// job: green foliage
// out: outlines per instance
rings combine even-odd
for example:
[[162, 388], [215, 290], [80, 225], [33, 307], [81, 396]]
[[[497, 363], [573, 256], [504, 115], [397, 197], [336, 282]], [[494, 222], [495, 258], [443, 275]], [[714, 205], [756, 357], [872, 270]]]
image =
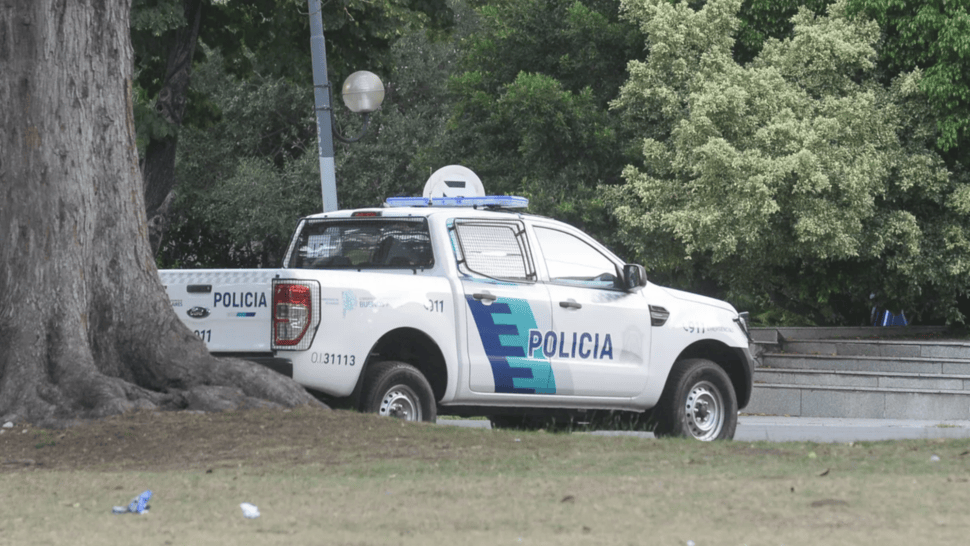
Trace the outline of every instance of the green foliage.
[[531, 199], [530, 210], [578, 225], [600, 237], [610, 239], [615, 229], [597, 187], [620, 183], [620, 166], [636, 160], [628, 145], [630, 133], [607, 108], [621, 84], [626, 60], [642, 55], [642, 39], [635, 26], [620, 20], [617, 0], [593, 0], [562, 2], [547, 0], [530, 0], [510, 2], [490, 2], [478, 8], [481, 28], [462, 43], [462, 58], [449, 86], [456, 102], [440, 164], [461, 163], [473, 169], [484, 181], [489, 192], [525, 195]]
[[136, 129], [136, 143], [138, 147], [140, 157], [144, 157], [145, 151], [149, 141], [154, 138], [160, 140], [175, 137], [178, 133], [178, 128], [172, 124], [167, 122], [153, 106], [153, 101], [147, 95], [147, 91], [142, 87], [133, 84], [133, 113]]
[[186, 25], [183, 7], [181, 0], [132, 0], [132, 9], [130, 19], [131, 28], [155, 37], [159, 37], [171, 30], [180, 28]]
[[[228, 71], [238, 77], [246, 77], [253, 72], [269, 76], [283, 76], [312, 82], [309, 41], [310, 36], [307, 0], [248, 0], [244, 2], [216, 2], [207, 13], [201, 38], [209, 45], [221, 51]], [[389, 69], [390, 45], [399, 37], [418, 29], [434, 32], [443, 32], [451, 26], [452, 13], [445, 0], [322, 0], [321, 4], [323, 27], [328, 59], [328, 69], [333, 80], [339, 82], [353, 71], [365, 69], [380, 73]]]
[[742, 64], [749, 62], [760, 52], [765, 42], [771, 38], [782, 40], [791, 37], [793, 26], [792, 19], [800, 8], [808, 8], [818, 15], [823, 13], [832, 0], [803, 0], [799, 3], [788, 0], [744, 0], [738, 13], [739, 24], [734, 52], [734, 59]]
[[[287, 77], [312, 83], [309, 41], [310, 37], [306, 0], [247, 0], [243, 2], [201, 0], [200, 41], [218, 52], [227, 72], [244, 79], [255, 73], [268, 77]], [[416, 28], [439, 33], [449, 28], [453, 15], [445, 0], [341, 0], [322, 2], [324, 30], [328, 51], [328, 68], [338, 82], [361, 66], [379, 72], [386, 67], [391, 40]], [[136, 85], [144, 90], [144, 100], [154, 99], [164, 82], [166, 66], [176, 33], [186, 27], [185, 7], [190, 0], [132, 0], [131, 33], [136, 56]], [[197, 48], [195, 62], [205, 59], [205, 49]], [[189, 124], [197, 120], [196, 116], [186, 116]]]
[[[163, 85], [167, 60], [176, 33], [185, 27], [184, 9], [190, 0], [134, 0], [131, 31], [137, 58], [135, 115], [140, 147], [152, 139], [179, 138], [176, 174], [178, 183], [171, 213], [172, 223], [158, 256], [161, 267], [237, 267], [278, 266], [298, 217], [319, 211], [321, 201], [309, 40], [309, 23], [306, 0], [203, 1], [200, 34], [184, 125], [181, 129], [162, 119], [154, 107], [155, 97]], [[441, 36], [451, 25], [452, 12], [446, 0], [341, 0], [322, 3], [330, 80], [339, 83], [352, 71], [363, 68], [381, 73], [393, 67], [391, 45], [401, 37], [412, 34]], [[373, 204], [374, 193], [365, 192], [355, 200]], [[381, 114], [374, 115], [379, 126]]]
[[[193, 79], [193, 90], [219, 104], [219, 115], [204, 128], [186, 127], [181, 135], [177, 175], [181, 181], [171, 215], [174, 220], [159, 256], [162, 267], [278, 267], [298, 218], [321, 211], [321, 192], [312, 86], [292, 83], [289, 79], [254, 76], [244, 79], [229, 73], [220, 52], [208, 47]], [[441, 138], [448, 113], [445, 84], [455, 57], [455, 44], [448, 40], [434, 40], [423, 30], [408, 33], [395, 41], [388, 58], [393, 69], [385, 78], [386, 96], [383, 108], [372, 115], [367, 137], [353, 144], [334, 143], [339, 204], [343, 209], [377, 205], [389, 196], [419, 194], [432, 166], [437, 167], [427, 156]], [[361, 117], [344, 110], [338, 98], [335, 102], [337, 126], [343, 135], [354, 136], [361, 130]]]
[[880, 49], [880, 61], [887, 79], [918, 68], [925, 73], [920, 85], [937, 114], [939, 134], [937, 144], [941, 150], [953, 152], [965, 165], [968, 160], [967, 146], [970, 142], [970, 0], [848, 0], [848, 10], [850, 14], [860, 13], [876, 19], [883, 29], [885, 42]]
[[176, 175], [182, 182], [177, 188], [171, 216], [173, 220], [159, 253], [159, 263], [165, 267], [278, 267], [297, 219], [320, 209], [320, 192], [315, 140], [316, 131], [312, 108], [312, 87], [292, 84], [283, 78], [255, 78], [240, 80], [226, 73], [219, 53], [211, 49], [207, 54], [209, 60], [199, 64], [193, 83], [195, 91], [212, 97], [220, 107], [220, 116], [206, 128], [184, 127], [181, 133]]
[[[361, 66], [381, 73], [388, 90], [383, 109], [372, 115], [369, 136], [356, 144], [336, 146], [338, 196], [342, 207], [372, 206], [393, 195], [418, 195], [429, 173], [445, 164], [460, 163], [478, 172], [490, 192], [526, 195], [532, 202], [531, 210], [576, 224], [627, 255], [631, 248], [656, 280], [731, 299], [765, 321], [804, 324], [866, 322], [873, 292], [878, 304], [922, 320], [961, 320], [970, 270], [970, 177], [964, 168], [961, 126], [955, 128], [958, 145], [942, 157], [932, 150], [946, 137], [947, 116], [961, 124], [963, 60], [946, 56], [962, 49], [960, 2], [945, 4], [950, 21], [923, 10], [907, 29], [951, 29], [906, 38], [940, 46], [907, 49], [885, 20], [848, 17], [844, 0], [820, 16], [828, 1], [812, 0], [799, 9], [778, 0], [721, 0], [675, 4], [656, 0], [602, 0], [386, 1], [343, 0], [323, 3], [332, 81]], [[277, 266], [297, 217], [320, 210], [320, 193], [304, 0], [205, 2], [202, 39], [179, 151], [174, 222], [160, 259], [164, 265], [224, 267]], [[146, 49], [183, 24], [178, 0], [134, 0], [143, 13], [132, 19], [140, 63], [136, 81], [136, 116], [141, 143], [175, 134], [151, 108], [165, 49]], [[951, 89], [955, 97], [942, 101], [927, 84], [940, 57], [947, 60]], [[345, 135], [358, 134], [360, 118], [343, 110], [338, 99], [337, 125]], [[447, 34], [441, 30], [442, 13], [454, 14], [455, 27]], [[905, 3], [883, 2], [896, 10]]]
[[164, 120], [155, 108], [155, 98], [163, 83], [169, 52], [175, 32], [187, 25], [184, 13], [183, 0], [132, 0], [130, 20], [130, 29], [132, 42], [135, 52], [135, 72], [133, 84], [134, 114], [140, 156], [143, 157], [148, 143], [151, 139], [162, 140], [175, 136], [178, 128]]
[[[285, 77], [312, 82], [309, 41], [310, 35], [306, 0], [261, 0], [227, 1], [199, 0], [202, 5], [199, 40], [218, 52], [227, 72], [245, 79], [255, 72], [267, 77]], [[451, 27], [453, 15], [446, 0], [323, 0], [321, 4], [328, 58], [328, 69], [337, 82], [362, 66], [379, 73], [388, 67], [390, 44], [397, 38], [416, 29], [440, 33]], [[154, 97], [164, 82], [166, 65], [176, 32], [186, 27], [185, 7], [193, 0], [133, 0], [131, 20], [132, 39], [136, 55], [137, 83]], [[197, 48], [195, 62], [205, 59], [205, 50]]]
[[623, 8], [648, 36], [650, 59], [630, 62], [630, 78], [613, 105], [631, 119], [654, 121], [642, 143], [644, 166], [624, 169], [625, 185], [609, 193], [625, 239], [636, 247], [650, 269], [680, 278], [683, 283], [714, 282], [717, 292], [757, 311], [772, 305], [816, 323], [861, 323], [868, 319], [869, 293], [877, 293], [877, 303], [927, 319], [961, 319], [956, 300], [966, 285], [970, 262], [962, 233], [967, 224], [965, 179], [950, 175], [940, 157], [925, 146], [934, 133], [925, 116], [928, 110], [919, 72], [903, 75], [888, 89], [877, 84], [872, 75], [880, 32], [874, 21], [845, 17], [843, 1], [834, 4], [825, 18], [803, 8], [793, 19], [793, 38], [782, 41], [770, 39], [754, 62], [742, 67], [731, 57], [740, 0], [714, 0], [696, 12], [685, 4], [671, 5], [663, 0], [627, 0]]
[[[176, 136], [179, 128], [158, 113], [154, 103], [166, 80], [169, 57], [177, 42], [176, 35], [187, 30], [186, 8], [201, 5], [199, 42], [208, 46], [195, 49], [194, 63], [206, 62], [209, 52], [216, 51], [225, 72], [239, 79], [284, 78], [310, 86], [312, 81], [309, 21], [306, 0], [256, 0], [234, 1], [192, 0], [132, 0], [131, 35], [136, 58], [135, 91], [135, 118], [142, 155], [149, 140], [166, 140]], [[321, 3], [331, 82], [339, 83], [352, 72], [364, 68], [380, 73], [389, 69], [390, 44], [399, 36], [418, 29], [432, 33], [442, 33], [451, 26], [452, 13], [446, 0], [326, 0]], [[220, 107], [212, 96], [195, 87], [190, 90], [183, 124], [201, 129], [217, 123]]]
[[[450, 102], [446, 87], [447, 79], [455, 63], [457, 37], [445, 40], [433, 40], [424, 32], [414, 32], [397, 40], [391, 49], [393, 69], [385, 83], [386, 95], [382, 109], [374, 115], [367, 137], [353, 144], [335, 143], [338, 198], [341, 208], [353, 208], [378, 205], [388, 197], [420, 195], [430, 173], [446, 163], [438, 163], [437, 154], [443, 140]], [[358, 116], [342, 113], [338, 118], [342, 133], [355, 134], [361, 129]]]

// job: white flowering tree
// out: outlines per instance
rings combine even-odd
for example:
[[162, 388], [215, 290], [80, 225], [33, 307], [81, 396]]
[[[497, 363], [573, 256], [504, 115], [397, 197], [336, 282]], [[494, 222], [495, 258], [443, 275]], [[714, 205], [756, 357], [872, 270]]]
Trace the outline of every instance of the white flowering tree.
[[637, 249], [649, 269], [688, 278], [705, 278], [741, 306], [785, 309], [785, 319], [819, 323], [860, 323], [868, 319], [870, 293], [876, 293], [878, 303], [928, 319], [960, 319], [958, 299], [964, 293], [970, 270], [970, 240], [965, 236], [970, 210], [970, 186], [947, 170], [933, 148], [935, 124], [919, 85], [919, 71], [903, 74], [888, 87], [879, 85], [872, 74], [880, 30], [872, 20], [846, 17], [843, 0], [832, 5], [825, 17], [803, 9], [793, 18], [794, 36], [783, 41], [769, 40], [755, 60], [743, 66], [731, 59], [741, 0], [712, 0], [696, 11], [685, 3], [671, 4], [665, 0], [624, 0], [623, 11], [648, 37], [649, 58], [628, 63], [629, 77], [613, 107], [643, 128], [644, 168], [626, 167], [624, 185], [610, 194], [626, 241]]

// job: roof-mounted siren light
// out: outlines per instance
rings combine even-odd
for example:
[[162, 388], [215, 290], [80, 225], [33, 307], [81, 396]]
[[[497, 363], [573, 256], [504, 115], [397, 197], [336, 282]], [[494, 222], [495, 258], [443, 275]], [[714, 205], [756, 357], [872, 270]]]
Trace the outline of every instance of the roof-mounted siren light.
[[472, 170], [460, 165], [450, 165], [441, 168], [434, 172], [428, 180], [423, 191], [423, 198], [456, 197], [485, 197], [484, 187], [480, 179]]

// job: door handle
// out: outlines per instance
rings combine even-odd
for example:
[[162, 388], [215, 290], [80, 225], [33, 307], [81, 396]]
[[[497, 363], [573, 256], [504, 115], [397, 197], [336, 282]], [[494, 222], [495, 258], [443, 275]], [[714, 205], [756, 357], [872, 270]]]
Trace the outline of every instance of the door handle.
[[489, 293], [474, 293], [473, 298], [480, 301], [484, 301], [493, 302], [497, 300], [497, 296]]
[[212, 285], [194, 284], [188, 284], [185, 290], [189, 293], [212, 293]]
[[573, 300], [566, 301], [560, 301], [559, 303], [560, 307], [568, 309], [581, 309], [582, 305]]

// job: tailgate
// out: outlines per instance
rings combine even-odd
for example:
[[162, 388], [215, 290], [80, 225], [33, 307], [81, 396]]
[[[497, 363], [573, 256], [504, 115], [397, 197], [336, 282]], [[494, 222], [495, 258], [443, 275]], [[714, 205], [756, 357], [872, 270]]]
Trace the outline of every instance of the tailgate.
[[272, 269], [241, 269], [237, 270], [160, 270], [159, 274], [176, 313], [187, 326], [203, 339], [211, 352], [270, 352], [272, 289], [271, 282], [280, 270]]

